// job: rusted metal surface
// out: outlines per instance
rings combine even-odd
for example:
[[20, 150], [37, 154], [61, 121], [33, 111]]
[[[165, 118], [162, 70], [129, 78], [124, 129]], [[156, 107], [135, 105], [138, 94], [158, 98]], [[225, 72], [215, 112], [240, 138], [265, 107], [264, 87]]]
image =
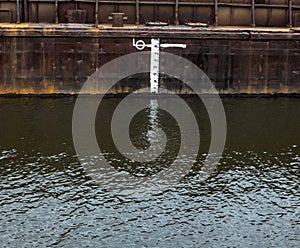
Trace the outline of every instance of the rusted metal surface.
[[16, 9], [17, 19], [17, 23], [20, 23], [21, 18], [20, 15], [20, 0], [16, 0]]
[[95, 27], [98, 27], [99, 23], [99, 15], [98, 17], [99, 9], [99, 0], [96, 0], [95, 9]]
[[139, 0], [136, 0], [136, 10], [135, 8], [136, 13], [136, 17], [135, 24], [138, 24], [136, 25], [140, 24], [140, 13], [139, 12], [140, 8], [139, 4]]
[[72, 9], [68, 9], [67, 12], [67, 19], [68, 23], [86, 23], [86, 18], [87, 14], [85, 10]]
[[125, 13], [119, 12], [114, 12], [109, 16], [109, 20], [113, 21], [112, 22], [112, 27], [122, 27], [124, 26], [124, 22], [122, 22], [127, 20], [127, 16], [126, 18]]
[[12, 22], [12, 13], [11, 9], [5, 8], [0, 8], [0, 22]]
[[[90, 28], [82, 28], [82, 25], [66, 26], [59, 28], [54, 28], [55, 25], [44, 27], [31, 25], [25, 26], [9, 24], [0, 26], [0, 94], [12, 93], [29, 94], [51, 94], [55, 93], [76, 94], [90, 75], [98, 68], [115, 58], [136, 51], [132, 44], [132, 38], [143, 39], [146, 43], [150, 42], [152, 37], [159, 37], [163, 43], [187, 43], [186, 49], [168, 48], [169, 52], [185, 57], [200, 67], [210, 78], [220, 93], [229, 94], [241, 93], [258, 94], [289, 93], [300, 93], [300, 33], [291, 33], [292, 29], [264, 29], [252, 28], [248, 30], [228, 28], [201, 29], [186, 27], [144, 28], [136, 27], [112, 29], [108, 27], [100, 29]], [[148, 75], [140, 75], [136, 77], [131, 77], [123, 80], [112, 89], [110, 93], [126, 93], [148, 85]], [[161, 85], [175, 92], [184, 94], [192, 92], [180, 82], [175, 79], [161, 76]], [[89, 93], [103, 93], [99, 88], [91, 88]]]
[[[136, 51], [132, 46], [132, 38], [143, 39], [148, 43], [151, 38], [160, 38], [163, 43], [186, 43], [188, 48], [181, 50], [174, 48], [169, 51], [189, 59], [204, 70], [221, 93], [248, 93], [252, 94], [279, 93], [300, 93], [300, 31], [300, 0], [166, 0], [160, 1], [150, 0], [0, 0], [0, 94], [14, 93], [27, 94], [77, 93], [87, 78], [98, 68], [114, 58]], [[111, 89], [111, 93], [126, 93], [148, 85], [145, 78], [131, 78], [122, 80], [118, 85]], [[179, 93], [191, 93], [189, 89], [174, 79], [161, 76], [161, 85]], [[90, 89], [90, 93], [102, 93], [100, 89]], [[129, 18], [123, 25], [124, 16]], [[113, 15], [113, 23], [108, 17]], [[3, 24], [3, 22], [11, 22], [14, 24]], [[65, 23], [83, 23], [70, 25]], [[190, 22], [190, 26], [183, 25]], [[147, 26], [146, 23], [155, 25]]]
[[294, 17], [294, 26], [296, 26], [300, 27], [300, 13], [296, 13]]
[[300, 0], [196, 0], [165, 0], [161, 1], [151, 0], [55, 0], [0, 0], [0, 8], [8, 9], [11, 13], [13, 22], [35, 22], [64, 23], [68, 22], [67, 12], [71, 10], [86, 11], [87, 15], [85, 23], [90, 23], [96, 26], [100, 23], [109, 23], [108, 16], [113, 12], [124, 12], [128, 19], [128, 24], [144, 24], [147, 22], [167, 22], [170, 24], [181, 25], [187, 22], [203, 22], [212, 25], [255, 26], [268, 26], [273, 27], [280, 26], [284, 27], [289, 26], [299, 26], [298, 16], [300, 13]]
[[179, 25], [179, 0], [176, 0], [175, 3], [175, 25]]

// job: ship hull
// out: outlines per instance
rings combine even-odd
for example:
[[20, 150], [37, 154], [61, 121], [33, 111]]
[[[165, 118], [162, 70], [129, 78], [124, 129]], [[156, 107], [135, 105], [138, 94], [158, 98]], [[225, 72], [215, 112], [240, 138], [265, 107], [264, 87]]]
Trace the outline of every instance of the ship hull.
[[[209, 28], [173, 27], [148, 27], [134, 26], [119, 28], [104, 27], [96, 28], [86, 25], [12, 25], [1, 25], [0, 48], [1, 58], [0, 67], [0, 94], [77, 94], [88, 78], [100, 67], [110, 61], [124, 55], [138, 51], [132, 44], [132, 39], [142, 39], [148, 44], [152, 38], [159, 38], [162, 43], [184, 43], [188, 46], [184, 49], [174, 48], [160, 49], [164, 51], [179, 55], [191, 61], [204, 71], [220, 94], [300, 94], [300, 34], [297, 29], [283, 28], [271, 28], [213, 27]], [[125, 94], [150, 85], [147, 74], [125, 79], [110, 90], [110, 94]], [[165, 75], [160, 76], [160, 85], [179, 94], [194, 94], [191, 90], [180, 82]], [[101, 94], [106, 93], [96, 88], [91, 88], [89, 94]]]

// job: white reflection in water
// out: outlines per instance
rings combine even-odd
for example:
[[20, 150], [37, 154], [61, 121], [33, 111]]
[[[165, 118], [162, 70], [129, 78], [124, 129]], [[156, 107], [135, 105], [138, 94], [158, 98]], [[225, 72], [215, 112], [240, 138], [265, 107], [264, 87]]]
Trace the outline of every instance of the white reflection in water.
[[147, 131], [147, 139], [150, 144], [155, 144], [155, 147], [159, 146], [160, 142], [159, 144], [160, 137], [158, 132], [157, 131], [159, 128], [158, 115], [158, 111], [159, 107], [157, 99], [152, 99], [151, 98], [149, 107], [150, 111], [148, 117], [150, 125], [148, 126], [150, 127]]

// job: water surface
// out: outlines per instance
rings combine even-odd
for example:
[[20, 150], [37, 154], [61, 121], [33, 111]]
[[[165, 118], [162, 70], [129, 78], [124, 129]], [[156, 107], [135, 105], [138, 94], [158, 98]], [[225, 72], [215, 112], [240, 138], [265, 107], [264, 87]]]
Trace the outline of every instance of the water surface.
[[[199, 161], [181, 182], [163, 194], [136, 199], [130, 199], [118, 196], [99, 187], [92, 178], [88, 177], [78, 161], [72, 141], [72, 114], [75, 98], [70, 97], [56, 98], [34, 98], [0, 98], [0, 247], [43, 247], [47, 246], [70, 247], [256, 247], [299, 247], [299, 217], [300, 117], [300, 98], [223, 98], [228, 124], [228, 136], [225, 150], [217, 170], [205, 183], [199, 183], [199, 172], [202, 158], [207, 150], [210, 138], [207, 114], [200, 102], [193, 98], [185, 99], [194, 111], [200, 124], [201, 142]], [[99, 111], [96, 123], [100, 146], [107, 151], [107, 158], [112, 160], [112, 166], [139, 176], [144, 176], [158, 171], [168, 166], [176, 154], [179, 140], [178, 128], [170, 116], [161, 112], [159, 122], [169, 136], [168, 153], [155, 164], [149, 165], [132, 164], [122, 159], [115, 149], [110, 139], [109, 128], [111, 113], [122, 99], [105, 99]], [[135, 116], [131, 130], [133, 143], [137, 146], [143, 147], [148, 145], [143, 136], [149, 125], [146, 111]]]

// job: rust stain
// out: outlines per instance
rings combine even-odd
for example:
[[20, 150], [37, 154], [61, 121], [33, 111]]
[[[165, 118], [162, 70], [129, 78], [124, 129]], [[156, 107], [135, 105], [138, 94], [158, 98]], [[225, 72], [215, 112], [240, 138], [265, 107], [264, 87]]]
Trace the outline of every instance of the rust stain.
[[[61, 33], [61, 37], [34, 37], [28, 36], [18, 37], [18, 33], [26, 30], [12, 27], [10, 31], [11, 36], [0, 36], [0, 50], [1, 56], [0, 71], [6, 73], [0, 73], [0, 94], [58, 94], [62, 93], [71, 94], [77, 93], [91, 74], [104, 64], [120, 56], [134, 52], [132, 45], [132, 38], [128, 38], [130, 31], [126, 33], [119, 32], [119, 38], [105, 37], [88, 37], [66, 33]], [[187, 49], [181, 51], [173, 50], [171, 52], [185, 57], [200, 67], [215, 84], [218, 91], [225, 94], [238, 93], [256, 94], [283, 93], [287, 94], [293, 92], [300, 93], [300, 73], [296, 73], [300, 65], [300, 43], [293, 40], [276, 40], [266, 35], [266, 41], [256, 40], [226, 39], [226, 37], [215, 39], [198, 38], [188, 39], [181, 34], [174, 33], [172, 38], [163, 38], [166, 43], [176, 43], [184, 38], [187, 44]], [[123, 84], [117, 86], [110, 90], [109, 94], [129, 93], [137, 89], [138, 85], [125, 80]], [[192, 94], [191, 90], [186, 87], [179, 87], [167, 78], [161, 82], [179, 94]], [[103, 90], [95, 86], [87, 90], [86, 94], [104, 94]], [[55, 27], [51, 28], [46, 27], [42, 29], [36, 28], [34, 29], [51, 33], [60, 32]], [[141, 39], [150, 34], [141, 30], [138, 34]], [[88, 28], [94, 32], [99, 31], [95, 28]], [[79, 30], [75, 31], [80, 34], [84, 33]], [[284, 67], [282, 70], [282, 61], [284, 61]], [[279, 71], [285, 70], [283, 74]], [[144, 83], [145, 79], [140, 81]]]
[[254, 93], [251, 85], [248, 85], [246, 91], [247, 94], [253, 94]]
[[288, 94], [290, 90], [289, 89], [287, 85], [284, 85], [280, 87], [280, 92], [284, 94]]
[[54, 85], [52, 85], [48, 86], [48, 87], [43, 89], [43, 92], [46, 93], [51, 94], [60, 93], [55, 89]]
[[268, 94], [269, 92], [268, 86], [266, 85], [265, 85], [261, 93], [264, 94]]

